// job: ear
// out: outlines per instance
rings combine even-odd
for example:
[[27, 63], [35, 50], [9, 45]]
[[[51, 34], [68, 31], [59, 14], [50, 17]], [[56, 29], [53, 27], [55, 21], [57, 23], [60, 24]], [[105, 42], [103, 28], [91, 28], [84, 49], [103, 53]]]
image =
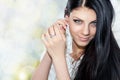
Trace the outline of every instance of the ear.
[[68, 23], [69, 21], [69, 16], [67, 15], [65, 15], [65, 19]]

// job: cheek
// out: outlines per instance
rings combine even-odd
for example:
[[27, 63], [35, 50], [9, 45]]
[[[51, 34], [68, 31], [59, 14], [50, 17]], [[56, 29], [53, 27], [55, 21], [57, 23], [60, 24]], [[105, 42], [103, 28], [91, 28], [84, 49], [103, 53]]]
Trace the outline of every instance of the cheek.
[[91, 36], [95, 36], [96, 32], [96, 28], [92, 28], [94, 29], [91, 29], [90, 34], [91, 32]]
[[77, 25], [71, 20], [70, 19], [68, 24], [69, 24], [70, 31], [72, 35], [79, 34], [81, 32], [82, 28], [83, 25], [79, 26], [81, 25]]
[[71, 22], [69, 25], [70, 29], [70, 32], [73, 33], [79, 33], [81, 29], [80, 30], [80, 26], [76, 25], [75, 24]]
[[74, 26], [70, 25], [70, 30], [71, 34], [76, 34], [80, 32], [80, 29], [76, 26]]

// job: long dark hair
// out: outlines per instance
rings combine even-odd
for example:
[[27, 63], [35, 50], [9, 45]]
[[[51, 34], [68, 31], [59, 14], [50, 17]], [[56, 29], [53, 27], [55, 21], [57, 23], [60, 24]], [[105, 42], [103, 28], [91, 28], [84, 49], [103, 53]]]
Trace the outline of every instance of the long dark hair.
[[[84, 57], [83, 58], [76, 74], [76, 76], [74, 80], [120, 80], [120, 49], [118, 45], [116, 40], [115, 39], [111, 28], [114, 14], [114, 10], [112, 5], [110, 1], [110, 0], [68, 0], [68, 2], [65, 11], [65, 15], [70, 15], [70, 12], [76, 8], [81, 7], [83, 4], [84, 3], [84, 6], [94, 10], [96, 12], [97, 18], [97, 23], [96, 30], [97, 28], [96, 34], [93, 40], [88, 44], [86, 48]], [[83, 2], [85, 1], [85, 3]]]

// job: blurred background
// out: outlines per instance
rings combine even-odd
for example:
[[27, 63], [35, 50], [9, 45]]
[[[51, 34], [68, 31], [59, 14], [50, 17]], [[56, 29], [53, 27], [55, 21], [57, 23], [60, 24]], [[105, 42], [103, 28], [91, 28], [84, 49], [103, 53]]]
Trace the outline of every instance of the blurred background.
[[[58, 19], [64, 17], [64, 9], [66, 5], [66, 1], [68, 0], [0, 0], [0, 80], [31, 80], [31, 76], [33, 72], [37, 66], [40, 62], [40, 58], [43, 53], [45, 49], [45, 48], [43, 44], [40, 39], [41, 34], [54, 22]], [[115, 9], [116, 16], [113, 24], [113, 28], [114, 34], [118, 42], [119, 46], [120, 46], [120, 22], [120, 1], [118, 0], [111, 0], [113, 5]]]

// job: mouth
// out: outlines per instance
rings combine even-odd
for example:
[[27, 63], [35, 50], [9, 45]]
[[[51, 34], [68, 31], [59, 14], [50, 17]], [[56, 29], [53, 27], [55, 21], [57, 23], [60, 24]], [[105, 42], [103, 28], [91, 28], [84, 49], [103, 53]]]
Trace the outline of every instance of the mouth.
[[89, 38], [87, 38], [79, 37], [79, 40], [83, 42], [88, 42], [89, 40]]

